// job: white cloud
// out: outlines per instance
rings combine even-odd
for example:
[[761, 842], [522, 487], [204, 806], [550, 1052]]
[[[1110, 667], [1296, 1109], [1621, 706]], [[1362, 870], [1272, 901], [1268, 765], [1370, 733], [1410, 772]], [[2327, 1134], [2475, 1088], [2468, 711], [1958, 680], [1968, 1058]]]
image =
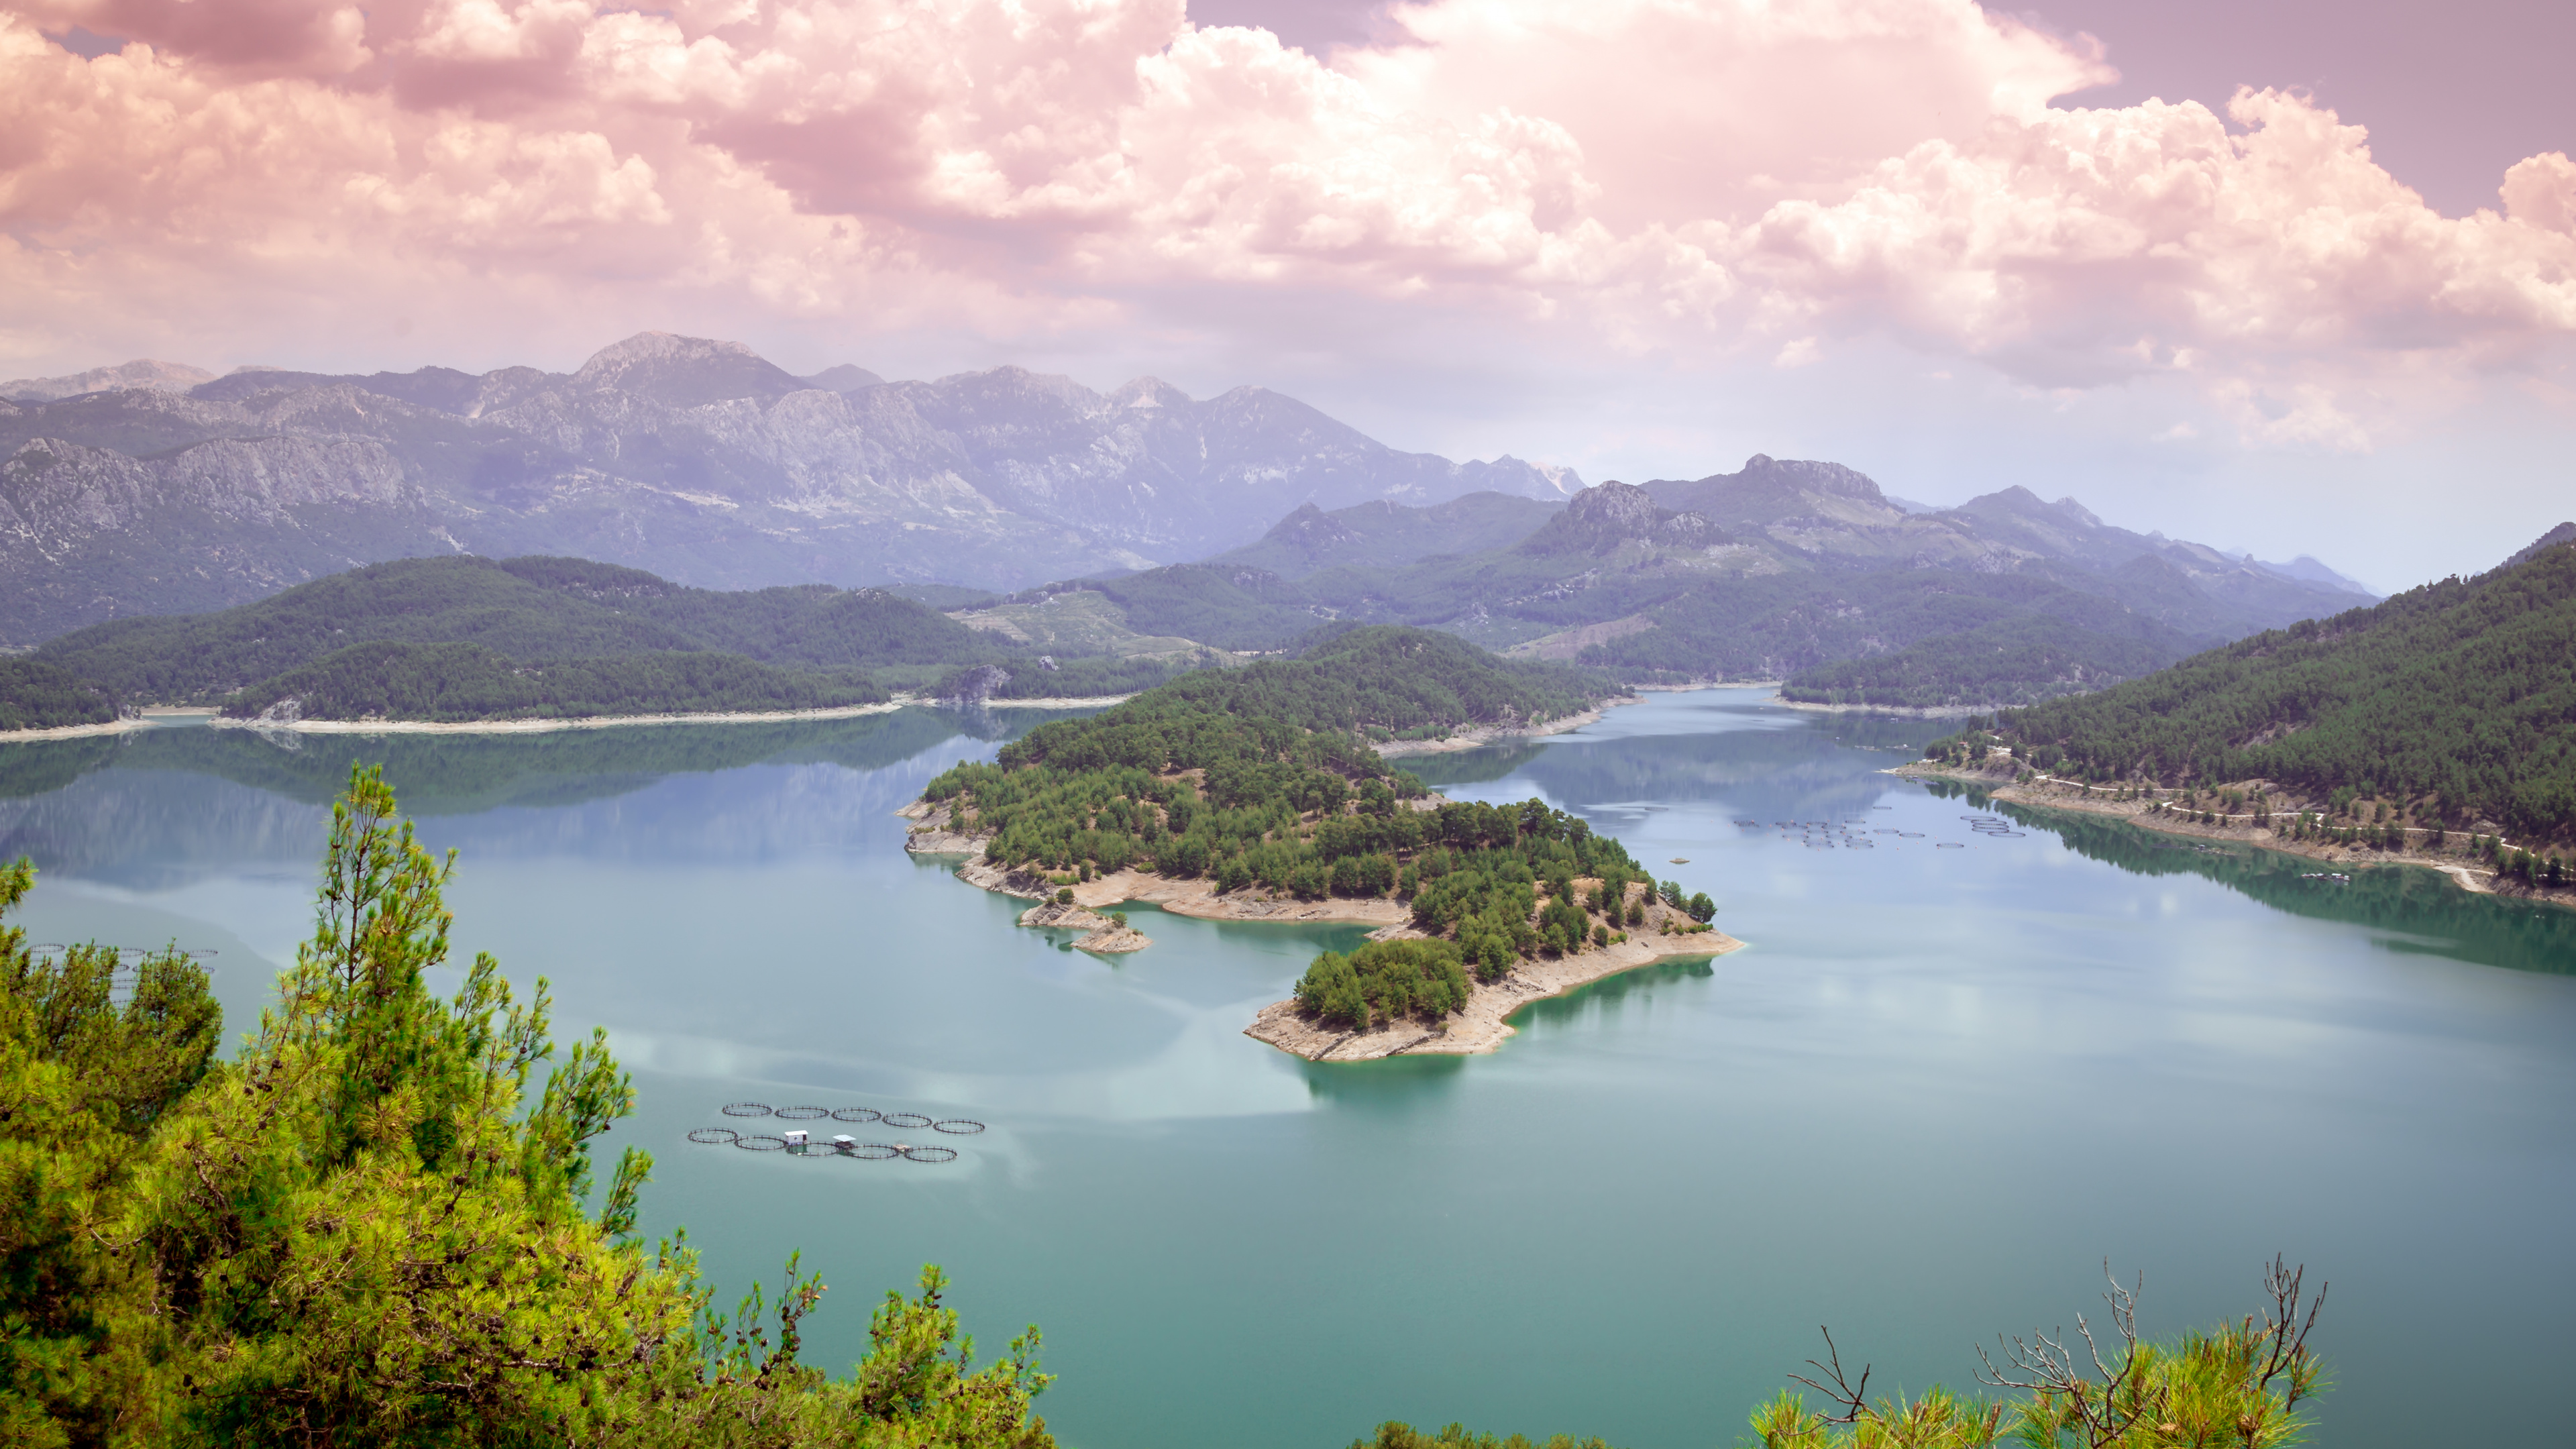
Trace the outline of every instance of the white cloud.
[[[2576, 165], [2553, 153], [2509, 170], [2499, 211], [2444, 219], [2371, 161], [2363, 132], [2291, 93], [2244, 92], [2224, 120], [2196, 103], [2055, 111], [2048, 102], [2110, 76], [2102, 57], [1957, 0], [1434, 0], [1393, 11], [1406, 42], [1319, 60], [1255, 30], [1189, 28], [1180, 0], [704, 0], [649, 14], [576, 0], [402, 0], [366, 11], [291, 0], [18, 0], [0, 5], [0, 320], [23, 352], [85, 366], [84, 340], [181, 311], [203, 329], [283, 327], [390, 292], [463, 325], [509, 330], [547, 315], [653, 315], [676, 294], [773, 316], [957, 327], [1018, 340], [1111, 323], [1204, 326], [1250, 296], [1287, 295], [1376, 324], [1468, 312], [1567, 327], [1636, 356], [1808, 365], [1843, 337], [1883, 337], [2049, 389], [2186, 375], [2255, 446], [2356, 449], [2446, 386], [2398, 388], [2393, 380], [2504, 370], [2576, 328]], [[83, 61], [38, 33], [74, 23], [136, 39], [124, 54]]]

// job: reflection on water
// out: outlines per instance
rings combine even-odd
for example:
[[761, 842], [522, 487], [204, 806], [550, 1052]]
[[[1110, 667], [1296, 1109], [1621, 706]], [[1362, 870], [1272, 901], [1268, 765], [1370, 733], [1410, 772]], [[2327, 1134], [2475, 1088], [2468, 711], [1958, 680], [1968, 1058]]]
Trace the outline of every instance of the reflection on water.
[[2447, 876], [2426, 867], [2391, 864], [2341, 866], [2349, 882], [2310, 878], [2329, 868], [2312, 858], [2244, 842], [2212, 842], [2166, 834], [2090, 813], [1992, 802], [1990, 793], [1961, 783], [1929, 781], [1934, 795], [1968, 800], [2055, 835], [2077, 854], [2142, 876], [2189, 875], [2214, 881], [2275, 909], [2299, 916], [2370, 927], [2384, 949], [2519, 970], [2576, 974], [2576, 912], [2554, 905], [2466, 891]]
[[[493, 950], [515, 981], [549, 976], [567, 1035], [602, 1022], [639, 1081], [639, 1114], [615, 1134], [656, 1153], [647, 1230], [686, 1223], [726, 1292], [798, 1249], [841, 1290], [807, 1326], [815, 1363], [862, 1352], [868, 1299], [933, 1259], [951, 1270], [969, 1326], [994, 1342], [1036, 1319], [1061, 1382], [1043, 1406], [1067, 1444], [1294, 1449], [1351, 1442], [1384, 1417], [1600, 1434], [1632, 1449], [1706, 1449], [1809, 1354], [1819, 1320], [1896, 1381], [1966, 1383], [1976, 1340], [2089, 1306], [2103, 1255], [2148, 1270], [2151, 1331], [2166, 1333], [2245, 1308], [2258, 1262], [2284, 1251], [2336, 1283], [2326, 1336], [2343, 1386], [2325, 1402], [2326, 1443], [2372, 1449], [2440, 1443], [2456, 1381], [2541, 1381], [2576, 1350], [2561, 1304], [2576, 1256], [2561, 1219], [2576, 1185], [2576, 949], [2564, 914], [2462, 893], [2420, 871], [2359, 871], [2348, 888], [2299, 881], [2300, 859], [2240, 848], [2206, 855], [2100, 817], [2014, 809], [2029, 833], [1975, 834], [1992, 804], [1884, 774], [1945, 725], [1778, 710], [1746, 690], [1655, 696], [1574, 734], [1406, 762], [1458, 798], [1548, 799], [1620, 835], [1657, 873], [1711, 894], [1746, 951], [1632, 972], [1524, 1009], [1498, 1053], [1315, 1066], [1240, 1034], [1321, 949], [1350, 949], [1360, 927], [1197, 921], [1131, 905], [1153, 948], [1107, 962], [1014, 923], [1023, 903], [974, 891], [906, 852], [898, 808], [940, 770], [1040, 721], [1030, 712], [488, 736], [317, 737], [292, 751], [243, 732], [184, 729], [0, 748], [0, 855], [32, 853], [44, 874], [26, 912], [39, 936], [212, 945], [228, 1021], [246, 1026], [305, 930], [330, 797], [353, 757], [382, 761], [432, 849], [459, 848], [456, 948]], [[786, 1163], [685, 1139], [736, 1100], [830, 1101], [990, 1122], [952, 1164]], [[1875, 849], [1808, 849], [1769, 822], [1867, 820]], [[2549, 1442], [2548, 1406], [2511, 1400], [2489, 1410], [2499, 1442]]]
[[462, 733], [300, 734], [196, 727], [0, 747], [0, 799], [36, 796], [63, 789], [82, 776], [108, 768], [175, 771], [215, 777], [308, 803], [326, 805], [344, 787], [352, 761], [381, 764], [399, 785], [408, 814], [470, 814], [505, 805], [537, 807], [569, 805], [628, 793], [667, 775], [718, 772], [764, 763], [829, 763], [864, 772], [901, 762], [947, 740], [1004, 741], [1067, 713], [1024, 709], [963, 711], [916, 708], [846, 719], [717, 725], [648, 725], [504, 735]]

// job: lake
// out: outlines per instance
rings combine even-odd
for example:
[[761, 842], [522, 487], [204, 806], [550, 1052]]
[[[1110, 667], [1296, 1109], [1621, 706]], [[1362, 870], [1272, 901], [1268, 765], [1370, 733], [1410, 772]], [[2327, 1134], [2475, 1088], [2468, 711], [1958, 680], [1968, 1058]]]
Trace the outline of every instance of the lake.
[[[809, 1359], [838, 1367], [861, 1352], [871, 1302], [935, 1260], [988, 1353], [1035, 1320], [1058, 1383], [1039, 1404], [1068, 1445], [1338, 1449], [1382, 1420], [1599, 1435], [1629, 1449], [1736, 1444], [1747, 1412], [1822, 1348], [1819, 1323], [1886, 1388], [1969, 1384], [1978, 1342], [2098, 1315], [2102, 1265], [2145, 1276], [2143, 1327], [2160, 1336], [2256, 1308], [2260, 1268], [2277, 1251], [2333, 1283], [2318, 1341], [2335, 1368], [2321, 1442], [2370, 1449], [2462, 1441], [2445, 1412], [2469, 1404], [2482, 1440], [2539, 1444], [2565, 1432], [2543, 1386], [2575, 1355], [2576, 914], [2464, 894], [2421, 870], [2309, 881], [2312, 862], [2235, 847], [2208, 853], [2098, 819], [2013, 811], [1884, 774], [1945, 726], [1788, 711], [1740, 689], [1657, 695], [1566, 737], [1405, 762], [1453, 798], [1547, 800], [1620, 837], [1659, 874], [1711, 895], [1743, 952], [1638, 971], [1529, 1010], [1498, 1054], [1316, 1067], [1239, 1035], [1318, 950], [1356, 942], [1358, 928], [1207, 923], [1134, 909], [1154, 947], [1105, 962], [1014, 924], [1019, 908], [905, 854], [898, 808], [955, 759], [984, 758], [1038, 717], [914, 712], [835, 722], [268, 743], [244, 732], [171, 727], [118, 738], [0, 746], [0, 858], [31, 854], [44, 874], [20, 917], [34, 937], [204, 949], [236, 1036], [303, 934], [331, 796], [353, 755], [382, 761], [431, 847], [457, 849], [457, 959], [489, 949], [518, 984], [551, 978], [559, 1042], [604, 1023], [639, 1084], [639, 1112], [613, 1135], [656, 1154], [647, 1230], [687, 1225], [727, 1302], [797, 1249], [833, 1290], [808, 1326]], [[956, 1162], [799, 1160], [686, 1141], [744, 1099], [983, 1121], [981, 1134], [807, 1125], [958, 1149]]]

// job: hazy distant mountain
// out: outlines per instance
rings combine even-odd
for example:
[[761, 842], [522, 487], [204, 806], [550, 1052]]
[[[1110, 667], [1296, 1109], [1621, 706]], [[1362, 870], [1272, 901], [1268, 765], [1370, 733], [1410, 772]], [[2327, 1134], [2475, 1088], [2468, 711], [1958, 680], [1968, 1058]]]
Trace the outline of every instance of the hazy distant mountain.
[[2547, 549], [2576, 542], [2576, 522], [2562, 522], [2528, 546], [2511, 556], [2501, 567], [2512, 568], [2527, 562]]
[[[1193, 567], [1165, 568], [1118, 580], [1052, 584], [1045, 593], [1087, 631], [1122, 630], [1165, 647], [1178, 638], [1244, 649], [1279, 647], [1326, 619], [1439, 627], [1495, 648], [1598, 665], [1638, 679], [1786, 678], [1801, 698], [1990, 707], [2096, 688], [2257, 630], [2349, 610], [2360, 598], [2349, 581], [2309, 559], [2310, 580], [2194, 544], [2110, 528], [2069, 498], [2050, 504], [2019, 488], [1920, 515], [1895, 506], [1867, 476], [1833, 463], [1753, 458], [1742, 471], [1687, 482], [1601, 483], [1556, 509], [1508, 498], [1470, 498], [1424, 510], [1379, 503], [1332, 513], [1305, 506], [1284, 517], [1260, 542]], [[1027, 596], [996, 612], [1031, 612]]]
[[2372, 600], [2378, 596], [2366, 586], [2336, 571], [2309, 555], [2302, 555], [2287, 563], [2268, 562], [2240, 555], [2258, 567], [2283, 577], [2353, 593]]
[[1335, 567], [1393, 568], [1438, 555], [1475, 553], [1508, 547], [1529, 537], [1563, 506], [1560, 502], [1479, 491], [1426, 508], [1380, 500], [1329, 511], [1307, 502], [1285, 516], [1255, 543], [1210, 558], [1207, 563], [1265, 570], [1292, 580]]
[[570, 376], [517, 367], [476, 375], [440, 368], [359, 377], [248, 369], [217, 378], [157, 363], [22, 384], [31, 400], [0, 407], [0, 643], [29, 643], [99, 619], [222, 607], [360, 563], [442, 552], [569, 554], [626, 564], [703, 587], [944, 581], [995, 588], [1190, 559], [1255, 541], [1268, 521], [1308, 502], [1331, 509], [1379, 499], [1420, 507], [1482, 490], [1559, 500], [1582, 486], [1571, 473], [1506, 459], [1464, 463], [1392, 450], [1288, 397], [1247, 387], [1201, 402], [1149, 378], [1106, 395], [1018, 368], [893, 384], [849, 364], [798, 379], [737, 344], [648, 333], [605, 348]]
[[16, 402], [42, 402], [109, 389], [148, 388], [179, 392], [214, 379], [215, 374], [193, 367], [145, 359], [61, 377], [18, 379], [0, 383], [0, 399]]
[[2189, 632], [2227, 637], [2348, 608], [2377, 596], [2311, 558], [2283, 567], [2230, 556], [2211, 547], [2108, 526], [2071, 497], [2048, 502], [2017, 485], [1952, 508], [1916, 513], [1888, 498], [1868, 476], [1831, 462], [1783, 461], [1755, 454], [1740, 471], [1691, 481], [1657, 480], [1643, 485], [1661, 505], [1703, 514], [1785, 568], [1876, 569], [1898, 567], [1966, 569], [1989, 573], [2028, 573], [2113, 597], [2145, 615]]

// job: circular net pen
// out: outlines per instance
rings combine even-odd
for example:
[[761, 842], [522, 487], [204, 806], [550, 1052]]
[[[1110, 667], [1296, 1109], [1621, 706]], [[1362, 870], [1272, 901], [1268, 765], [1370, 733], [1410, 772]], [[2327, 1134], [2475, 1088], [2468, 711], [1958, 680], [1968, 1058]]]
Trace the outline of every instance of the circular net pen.
[[942, 1163], [956, 1160], [959, 1155], [956, 1149], [937, 1145], [925, 1145], [919, 1146], [903, 1145], [900, 1150], [907, 1160], [929, 1163]]
[[729, 1128], [710, 1127], [690, 1130], [686, 1140], [699, 1145], [733, 1145], [739, 1142], [741, 1134]]
[[773, 1113], [777, 1118], [788, 1120], [818, 1120], [832, 1117], [830, 1110], [819, 1106], [798, 1105], [779, 1108]]
[[888, 1125], [903, 1128], [921, 1128], [933, 1126], [933, 1119], [924, 1115], [913, 1113], [895, 1113], [885, 1115], [882, 1120]]
[[933, 1130], [954, 1135], [970, 1135], [980, 1133], [988, 1129], [985, 1123], [969, 1119], [948, 1119], [932, 1123]]
[[784, 1138], [771, 1135], [746, 1135], [738, 1138], [734, 1145], [743, 1150], [758, 1152], [770, 1152], [783, 1151], [788, 1145]]
[[724, 1105], [721, 1109], [724, 1115], [743, 1118], [765, 1117], [771, 1115], [772, 1109], [766, 1104], [754, 1102], [736, 1102]]
[[865, 1107], [853, 1107], [834, 1110], [830, 1115], [833, 1120], [845, 1123], [867, 1123], [882, 1120], [883, 1114]]
[[902, 1149], [895, 1144], [881, 1143], [856, 1143], [840, 1149], [841, 1155], [867, 1160], [885, 1160], [903, 1155]]

